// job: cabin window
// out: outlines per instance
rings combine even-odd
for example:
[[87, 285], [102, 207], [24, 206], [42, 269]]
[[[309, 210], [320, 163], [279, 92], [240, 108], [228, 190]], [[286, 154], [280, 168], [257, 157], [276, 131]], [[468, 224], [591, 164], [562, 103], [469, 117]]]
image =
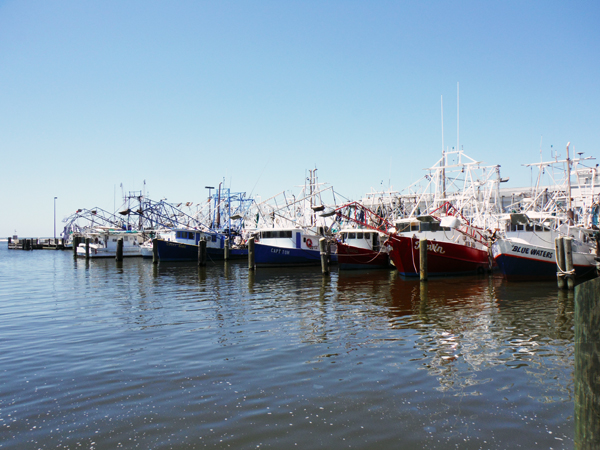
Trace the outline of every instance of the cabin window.
[[290, 230], [288, 231], [280, 231], [279, 233], [279, 237], [284, 238], [291, 238], [292, 236], [292, 231]]
[[399, 223], [398, 225], [397, 223], [397, 228], [398, 232], [402, 232], [407, 231], [410, 229], [410, 224], [408, 223]]
[[211, 236], [211, 240], [212, 242], [216, 242], [217, 241], [217, 237], [218, 236], [215, 235]]
[[363, 233], [357, 233], [356, 235], [357, 239], [363, 239]]
[[516, 230], [519, 231], [523, 231], [524, 229], [524, 228], [523, 224], [517, 224], [516, 226]]
[[411, 224], [410, 227], [410, 231], [419, 231], [419, 224]]
[[527, 224], [526, 227], [526, 231], [533, 231], [533, 225], [529, 224]]
[[542, 225], [536, 224], [535, 223], [534, 229], [539, 232], [544, 231], [544, 227]]
[[357, 233], [352, 232], [348, 233], [348, 239], [356, 239], [356, 234]]
[[341, 239], [343, 243], [345, 241], [347, 237], [347, 233], [341, 233]]

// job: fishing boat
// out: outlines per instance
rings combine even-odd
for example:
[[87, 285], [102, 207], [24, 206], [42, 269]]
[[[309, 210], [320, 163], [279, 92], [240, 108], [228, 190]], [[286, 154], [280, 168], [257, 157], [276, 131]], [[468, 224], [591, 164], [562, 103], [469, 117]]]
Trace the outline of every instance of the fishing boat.
[[379, 211], [376, 213], [362, 202], [351, 202], [340, 206], [335, 210], [336, 220], [334, 230], [339, 222], [340, 230], [336, 232], [337, 242], [337, 257], [340, 270], [354, 270], [367, 269], [390, 268], [389, 247], [381, 244], [387, 237], [386, 230], [392, 225], [378, 214], [382, 211], [382, 204], [370, 202], [369, 206]]
[[[207, 260], [211, 261], [224, 260], [225, 256], [225, 240], [230, 236], [220, 233], [177, 228], [173, 230], [174, 235], [171, 237], [154, 239], [154, 243], [157, 247], [157, 253], [160, 261], [198, 261], [199, 242], [202, 239], [206, 241]], [[247, 258], [248, 251], [246, 246], [242, 245], [242, 240], [240, 236], [233, 236], [232, 243], [229, 250], [229, 259], [238, 259]]]
[[319, 265], [321, 261], [319, 242], [322, 237], [327, 239], [327, 250], [330, 256], [330, 262], [337, 262], [335, 243], [331, 231], [335, 209], [324, 204], [323, 199], [325, 193], [334, 194], [331, 186], [325, 187], [317, 181], [317, 169], [309, 170], [308, 184], [305, 184], [298, 197], [289, 197], [282, 193], [283, 198], [277, 201], [278, 195], [255, 205], [256, 211], [255, 216], [259, 219], [256, 228], [245, 227], [255, 238], [255, 263], [257, 267], [279, 267]]
[[596, 246], [594, 238], [596, 231], [578, 226], [570, 226], [565, 223], [557, 226], [553, 223], [559, 220], [556, 216], [541, 217], [532, 212], [528, 214], [509, 214], [510, 221], [501, 236], [494, 239], [492, 246], [493, 257], [501, 272], [509, 280], [546, 280], [555, 279], [558, 270], [566, 271], [566, 267], [558, 269], [556, 261], [555, 238], [563, 236], [568, 236], [572, 238], [572, 256], [575, 278], [584, 278], [595, 275], [596, 269]]
[[[139, 248], [142, 238], [140, 232], [122, 230], [99, 226], [91, 229], [87, 231], [84, 237], [84, 242], [79, 244], [76, 250], [76, 254], [81, 257], [98, 258], [116, 257], [117, 251], [117, 247], [119, 239], [123, 239], [123, 257], [137, 257], [141, 256]], [[89, 254], [86, 250], [86, 246], [85, 239], [90, 238], [89, 247]]]
[[[226, 246], [228, 245], [228, 259], [238, 259], [247, 258], [247, 250], [246, 241], [242, 236], [243, 220], [249, 207], [253, 203], [253, 199], [247, 198], [245, 192], [233, 193], [220, 183], [216, 193], [208, 197], [208, 201], [194, 214], [185, 218], [185, 226], [181, 224], [170, 227], [170, 232], [165, 235], [159, 234], [159, 238], [154, 240], [153, 245], [157, 246], [156, 252], [160, 261], [198, 261], [199, 241], [206, 241], [206, 255], [208, 261], [216, 261], [225, 259]], [[177, 218], [180, 219], [184, 215], [178, 214]]]
[[470, 225], [464, 220], [450, 215], [443, 217], [428, 215], [409, 219], [399, 220], [396, 224], [396, 230], [392, 230], [386, 244], [390, 246], [390, 258], [400, 274], [408, 277], [419, 276], [420, 260], [420, 240], [425, 239], [427, 243], [427, 268], [429, 276], [438, 276], [461, 275], [483, 273], [490, 268], [490, 261], [486, 239], [483, 230]]
[[493, 263], [489, 253], [487, 223], [492, 215], [498, 211], [498, 185], [505, 180], [500, 178], [499, 165], [487, 166], [465, 155], [463, 151], [442, 151], [442, 158], [427, 170], [428, 174], [404, 190], [408, 193], [402, 193], [386, 200], [386, 208], [378, 208], [386, 211], [386, 222], [393, 222], [383, 231], [389, 236], [385, 244], [390, 247], [389, 255], [392, 262], [402, 276], [412, 277], [420, 275], [420, 262], [419, 249], [421, 240], [427, 240], [427, 271], [429, 276], [461, 275], [482, 273], [491, 268]]
[[307, 230], [300, 228], [282, 228], [278, 229], [267, 229], [257, 230], [253, 232], [255, 239], [255, 263], [257, 267], [309, 266], [310, 265], [319, 265], [321, 262], [319, 246], [319, 239], [324, 236], [318, 235], [315, 231]]
[[[519, 195], [518, 201], [507, 208], [516, 212], [500, 215], [493, 237], [492, 250], [493, 257], [502, 274], [509, 280], [545, 280], [555, 279], [558, 271], [566, 272], [566, 267], [557, 267], [557, 258], [554, 240], [559, 237], [571, 237], [573, 270], [576, 279], [585, 278], [596, 274], [596, 267], [598, 228], [598, 203], [594, 202], [600, 180], [597, 167], [582, 167], [585, 161], [595, 159], [590, 157], [569, 158], [569, 142], [566, 148], [566, 159], [560, 161], [556, 156], [554, 160], [524, 165], [528, 167], [537, 167], [538, 171], [537, 181], [529, 193]], [[543, 174], [550, 174], [553, 183], [545, 187], [542, 178]], [[570, 182], [573, 175], [576, 179], [575, 190]], [[558, 176], [553, 173], [558, 170]]]
[[346, 228], [341, 230], [337, 234], [338, 239], [337, 246], [337, 256], [339, 270], [381, 269], [391, 268], [388, 247], [383, 245], [382, 238], [385, 234], [369, 229], [355, 228]]

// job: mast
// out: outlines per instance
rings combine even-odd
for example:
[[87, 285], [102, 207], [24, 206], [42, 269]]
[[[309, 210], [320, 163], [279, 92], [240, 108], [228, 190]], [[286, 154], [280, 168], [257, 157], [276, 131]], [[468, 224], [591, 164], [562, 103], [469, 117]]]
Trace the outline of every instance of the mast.
[[566, 146], [566, 151], [567, 173], [567, 214], [569, 218], [569, 223], [572, 224], [572, 213], [571, 192], [571, 183], [570, 179], [571, 173], [571, 161], [569, 155], [569, 150], [570, 142], [568, 142]]
[[459, 140], [459, 84], [457, 81], [457, 151], [461, 152], [460, 151]]
[[220, 226], [220, 214], [221, 204], [220, 206], [221, 200], [221, 188], [222, 182], [219, 183], [218, 194], [217, 205], [216, 210], [217, 208], [216, 214], [217, 212], [216, 223], [216, 228], [218, 229]]
[[442, 172], [442, 196], [444, 200], [446, 197], [446, 191], [445, 168], [446, 161], [445, 160], [444, 141], [444, 137], [443, 114], [443, 96], [441, 96], [441, 114], [442, 148], [442, 167], [443, 165]]

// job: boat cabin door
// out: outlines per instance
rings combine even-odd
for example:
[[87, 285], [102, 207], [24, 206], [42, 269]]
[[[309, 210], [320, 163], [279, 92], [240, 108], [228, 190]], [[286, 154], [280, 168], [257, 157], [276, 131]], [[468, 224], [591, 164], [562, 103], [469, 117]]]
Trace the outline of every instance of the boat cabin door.
[[377, 233], [372, 233], [372, 247], [373, 251], [379, 252], [380, 248], [380, 243], [379, 234]]

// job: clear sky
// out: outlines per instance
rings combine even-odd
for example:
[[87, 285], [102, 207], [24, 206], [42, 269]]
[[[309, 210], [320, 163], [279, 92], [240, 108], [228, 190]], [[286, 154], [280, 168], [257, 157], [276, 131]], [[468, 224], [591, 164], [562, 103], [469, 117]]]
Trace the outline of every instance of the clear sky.
[[224, 182], [232, 191], [267, 197], [302, 184], [307, 170], [317, 167], [320, 181], [332, 184], [336, 191], [354, 200], [373, 189], [402, 189], [418, 179], [440, 157], [442, 145], [440, 100], [443, 95], [445, 145], [457, 145], [457, 81], [460, 85], [460, 144], [468, 155], [489, 164], [501, 164], [502, 177], [511, 177], [510, 186], [528, 186], [531, 172], [520, 164], [539, 161], [540, 138], [545, 159], [550, 159], [550, 144], [564, 156], [567, 141], [586, 156], [600, 156], [600, 3], [596, 1], [309, 1], [53, 1], [0, 1], [0, 236], [53, 236], [53, 205], [56, 196], [57, 223], [80, 207], [112, 210], [116, 193], [118, 207], [121, 191], [142, 190], [144, 179], [150, 198], [199, 202], [207, 197], [205, 186]]

